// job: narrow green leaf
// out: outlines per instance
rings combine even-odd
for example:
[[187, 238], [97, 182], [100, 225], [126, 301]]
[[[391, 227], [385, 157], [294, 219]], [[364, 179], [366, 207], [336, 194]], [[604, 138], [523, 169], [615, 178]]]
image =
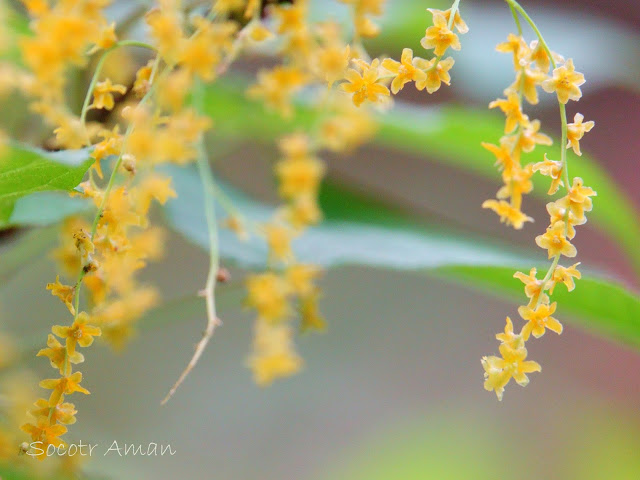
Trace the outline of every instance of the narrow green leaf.
[[[320, 226], [310, 229], [293, 243], [298, 261], [315, 263], [327, 268], [345, 265], [364, 265], [389, 269], [422, 271], [485, 290], [502, 298], [523, 300], [522, 283], [513, 278], [514, 271], [526, 269], [535, 264], [534, 256], [510, 251], [501, 246], [475, 239], [429, 230], [416, 224], [410, 224], [407, 218], [373, 203], [370, 208], [380, 212], [367, 214], [367, 199], [357, 198], [354, 216], [361, 221], [327, 220]], [[577, 324], [634, 345], [640, 345], [640, 298], [616, 282], [598, 274], [587, 272], [579, 282], [576, 290], [568, 295], [561, 284], [554, 293], [554, 300], [559, 300], [560, 312], [571, 314]], [[206, 250], [209, 244], [203, 209], [203, 196], [200, 181], [195, 170], [172, 167], [170, 171], [178, 197], [167, 204], [165, 209], [169, 223], [191, 241]], [[267, 248], [263, 239], [255, 235], [247, 242], [240, 241], [230, 231], [220, 230], [220, 255], [227, 260], [248, 268], [264, 268], [267, 256]], [[263, 222], [272, 217], [274, 208], [253, 201], [235, 190], [224, 186], [225, 193], [239, 210], [252, 222]]]
[[[38, 192], [60, 190], [69, 191], [78, 185], [92, 162], [88, 156], [86, 150], [58, 152], [52, 153], [19, 146], [10, 146], [9, 151], [0, 162], [0, 228], [11, 224], [11, 217], [16, 203], [21, 197]], [[25, 207], [21, 207], [21, 211], [17, 215], [25, 215]], [[38, 221], [42, 224], [44, 219], [41, 217]], [[33, 200], [26, 205], [33, 205]]]

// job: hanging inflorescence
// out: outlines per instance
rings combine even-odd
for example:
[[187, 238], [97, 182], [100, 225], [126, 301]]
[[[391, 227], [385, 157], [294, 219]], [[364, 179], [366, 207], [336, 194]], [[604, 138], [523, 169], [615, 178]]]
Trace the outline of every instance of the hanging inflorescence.
[[[522, 197], [533, 189], [531, 178], [536, 172], [549, 177], [551, 182], [548, 194], [554, 195], [562, 188], [564, 196], [547, 204], [550, 221], [546, 231], [535, 239], [537, 245], [547, 251], [551, 264], [544, 277], [538, 278], [537, 268], [532, 268], [528, 274], [517, 272], [513, 276], [522, 281], [528, 302], [519, 308], [518, 312], [524, 323], [519, 333], [515, 333], [512, 320], [507, 316], [504, 333], [498, 334], [500, 356], [483, 357], [482, 362], [485, 372], [485, 388], [496, 393], [498, 399], [502, 399], [505, 387], [512, 378], [523, 387], [529, 383], [527, 373], [541, 371], [538, 362], [527, 360], [526, 342], [532, 337], [539, 338], [548, 330], [561, 334], [563, 327], [554, 316], [557, 306], [550, 298], [558, 284], [563, 284], [571, 292], [575, 287], [575, 280], [581, 277], [577, 263], [566, 267], [559, 264], [562, 257], [575, 258], [578, 252], [571, 242], [576, 233], [575, 227], [586, 222], [585, 212], [590, 212], [595, 191], [583, 185], [583, 180], [576, 176], [571, 182], [568, 171], [567, 154], [571, 148], [576, 155], [581, 155], [579, 140], [595, 126], [593, 121], [583, 122], [583, 115], [576, 112], [573, 123], [567, 124], [566, 104], [571, 100], [576, 101], [582, 97], [580, 86], [585, 83], [584, 75], [575, 71], [573, 61], [562, 57], [550, 50], [535, 24], [517, 2], [508, 0], [519, 30], [519, 35], [510, 34], [507, 41], [496, 46], [498, 51], [512, 54], [516, 76], [514, 83], [505, 89], [503, 98], [492, 102], [488, 107], [501, 109], [506, 118], [505, 133], [498, 145], [483, 144], [494, 156], [505, 185], [497, 192], [497, 199], [484, 201], [483, 207], [491, 209], [500, 216], [501, 221], [518, 229], [533, 219], [522, 212]], [[522, 165], [521, 156], [534, 150], [537, 145], [551, 145], [551, 139], [540, 132], [540, 121], [530, 119], [523, 111], [523, 103], [538, 104], [537, 86], [549, 93], [555, 93], [559, 102], [562, 127], [561, 157], [557, 160], [548, 159], [545, 153], [543, 161]], [[529, 44], [523, 38], [518, 15], [522, 15], [533, 28], [538, 38]]]

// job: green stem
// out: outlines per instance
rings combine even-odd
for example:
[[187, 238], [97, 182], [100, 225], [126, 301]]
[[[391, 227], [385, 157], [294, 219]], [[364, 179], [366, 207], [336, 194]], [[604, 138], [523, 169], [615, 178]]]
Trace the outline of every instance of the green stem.
[[[558, 67], [550, 49], [541, 32], [533, 20], [516, 0], [505, 0], [508, 4], [513, 14], [520, 33], [522, 33], [520, 23], [515, 12], [520, 13], [534, 31], [540, 44], [544, 49], [554, 69]], [[569, 180], [567, 156], [567, 133], [568, 129], [567, 122], [566, 108], [565, 104], [559, 101], [559, 107], [561, 122], [561, 157], [560, 161], [564, 179], [565, 187], [568, 193], [571, 189]], [[551, 279], [558, 265], [561, 254], [557, 254], [554, 258], [550, 267], [542, 281], [541, 292], [544, 292], [548, 283]], [[564, 219], [565, 227], [564, 232], [565, 238], [568, 234], [569, 209], [566, 210]], [[542, 295], [540, 295], [535, 305], [534, 310], [540, 304]]]
[[155, 47], [149, 44], [142, 42], [130, 40], [124, 40], [118, 42], [114, 45], [103, 52], [97, 64], [84, 100], [80, 118], [81, 123], [85, 126], [86, 120], [86, 116], [90, 107], [90, 102], [95, 88], [105, 63], [110, 53], [121, 47], [130, 46], [144, 48], [156, 51]]

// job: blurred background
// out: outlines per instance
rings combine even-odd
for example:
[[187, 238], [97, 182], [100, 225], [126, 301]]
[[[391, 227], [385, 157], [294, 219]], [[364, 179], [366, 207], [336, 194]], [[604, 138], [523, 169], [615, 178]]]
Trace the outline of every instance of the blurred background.
[[[233, 282], [218, 289], [223, 324], [197, 367], [167, 407], [158, 404], [187, 362], [206, 321], [199, 307], [167, 313], [167, 318], [152, 319], [127, 349], [119, 355], [101, 346], [92, 351], [82, 370], [92, 395], [78, 400], [79, 420], [70, 437], [90, 443], [170, 443], [177, 455], [161, 457], [91, 457], [85, 469], [107, 477], [134, 480], [182, 478], [228, 480], [289, 480], [468, 479], [503, 478], [640, 479], [640, 353], [577, 329], [567, 322], [562, 337], [547, 335], [529, 347], [530, 356], [544, 366], [526, 389], [509, 384], [503, 403], [484, 390], [480, 357], [498, 349], [493, 335], [502, 328], [505, 315], [516, 315], [516, 305], [417, 273], [401, 273], [358, 266], [331, 270], [324, 278], [322, 308], [330, 326], [325, 334], [301, 337], [298, 346], [307, 366], [301, 374], [264, 389], [256, 387], [243, 363], [250, 348], [252, 317], [241, 307], [241, 270], [232, 270]], [[571, 57], [588, 80], [578, 109], [597, 126], [582, 142], [582, 149], [598, 160], [634, 204], [640, 208], [637, 162], [640, 138], [640, 3], [623, 0], [568, 2], [524, 0], [523, 4], [538, 24], [553, 49]], [[331, 180], [346, 181], [382, 201], [411, 214], [417, 220], [530, 248], [543, 220], [515, 232], [500, 225], [494, 215], [480, 208], [482, 201], [494, 195], [499, 183], [446, 165], [425, 153], [416, 157], [368, 145], [347, 158], [329, 158]], [[407, 87], [399, 99], [436, 108], [442, 103], [486, 107], [513, 79], [510, 56], [497, 54], [493, 47], [515, 29], [508, 8], [499, 0], [461, 1], [461, 13], [471, 28], [455, 57], [452, 86], [430, 96]], [[65, 316], [43, 286], [55, 276], [55, 268], [42, 252], [0, 289], [0, 302], [5, 329], [21, 339], [39, 336]], [[151, 266], [144, 275], [174, 299], [197, 291], [204, 281], [208, 260], [202, 251], [171, 233], [166, 262]], [[245, 141], [218, 168], [219, 176], [262, 199], [275, 199], [268, 171], [275, 152]], [[583, 264], [613, 273], [637, 291], [639, 283], [623, 254], [599, 232], [586, 225], [575, 241]], [[414, 28], [416, 46], [428, 20], [424, 7], [449, 8], [445, 2], [390, 0], [382, 26], [393, 32]], [[531, 111], [553, 136], [560, 130], [556, 103], [543, 102]], [[368, 45], [372, 53], [399, 56], [398, 42], [388, 35]], [[334, 2], [316, 1], [313, 6], [318, 15], [345, 15]], [[524, 209], [536, 219], [545, 218], [544, 203], [528, 197]], [[31, 364], [41, 379], [49, 372], [47, 363], [35, 358]], [[402, 24], [407, 9], [415, 9], [415, 24]]]

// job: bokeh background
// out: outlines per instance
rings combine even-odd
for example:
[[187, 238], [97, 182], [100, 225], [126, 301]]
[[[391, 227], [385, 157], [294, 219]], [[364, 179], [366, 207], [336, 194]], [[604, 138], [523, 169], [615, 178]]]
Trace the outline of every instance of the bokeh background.
[[[417, 273], [401, 273], [365, 268], [332, 269], [324, 278], [322, 308], [330, 326], [325, 334], [302, 337], [298, 345], [307, 365], [303, 373], [262, 390], [253, 384], [244, 363], [250, 347], [252, 316], [241, 307], [241, 271], [233, 270], [233, 282], [220, 288], [220, 310], [224, 323], [197, 367], [167, 407], [158, 404], [184, 366], [205, 324], [200, 309], [177, 309], [150, 321], [126, 351], [118, 355], [103, 347], [93, 349], [84, 366], [85, 383], [93, 395], [78, 400], [79, 421], [72, 431], [73, 438], [101, 445], [102, 452], [114, 439], [121, 443], [170, 443], [178, 454], [164, 457], [92, 457], [85, 470], [113, 478], [139, 479], [294, 480], [484, 479], [509, 477], [526, 480], [543, 478], [635, 480], [640, 477], [640, 353], [577, 329], [568, 322], [561, 338], [549, 334], [530, 346], [530, 356], [544, 365], [526, 389], [510, 384], [503, 403], [484, 390], [480, 357], [497, 349], [493, 334], [502, 328], [505, 315], [515, 315], [516, 305]], [[636, 207], [640, 208], [637, 161], [640, 139], [640, 3], [623, 0], [567, 2], [523, 1], [554, 49], [572, 57], [588, 79], [579, 110], [597, 126], [583, 141], [583, 148], [606, 168]], [[432, 161], [427, 150], [421, 158], [367, 146], [348, 158], [329, 158], [330, 178], [358, 185], [358, 189], [412, 215], [415, 219], [530, 248], [541, 224], [528, 224], [520, 233], [506, 229], [479, 204], [494, 195], [499, 183]], [[431, 96], [405, 88], [401, 100], [437, 107], [444, 102], [484, 107], [512, 81], [510, 58], [494, 52], [494, 46], [515, 29], [508, 9], [500, 0], [461, 1], [462, 12], [471, 29], [456, 57], [452, 87]], [[43, 287], [56, 273], [44, 251], [0, 288], [4, 327], [21, 339], [44, 338], [47, 327], [64, 317]], [[198, 291], [206, 275], [207, 258], [203, 252], [172, 233], [165, 263], [150, 267], [145, 275], [173, 299]], [[248, 141], [237, 146], [218, 170], [218, 175], [260, 198], [274, 199], [268, 168], [275, 153]], [[637, 291], [639, 284], [625, 258], [606, 237], [587, 226], [576, 239], [582, 263], [614, 273]], [[427, 6], [446, 7], [442, 2], [389, 0], [384, 25], [394, 25], [398, 9], [415, 9], [417, 19]], [[557, 105], [543, 102], [531, 114], [542, 119], [546, 132], [558, 132]], [[343, 15], [342, 9], [325, 0], [313, 2], [317, 14]], [[526, 207], [533, 217], [544, 218], [544, 204], [530, 198]], [[400, 55], [393, 46], [373, 42], [371, 52]], [[33, 360], [33, 367], [40, 377], [49, 372], [46, 362]], [[136, 2], [125, 2], [113, 11], [115, 17]], [[424, 32], [417, 28], [416, 43]]]

